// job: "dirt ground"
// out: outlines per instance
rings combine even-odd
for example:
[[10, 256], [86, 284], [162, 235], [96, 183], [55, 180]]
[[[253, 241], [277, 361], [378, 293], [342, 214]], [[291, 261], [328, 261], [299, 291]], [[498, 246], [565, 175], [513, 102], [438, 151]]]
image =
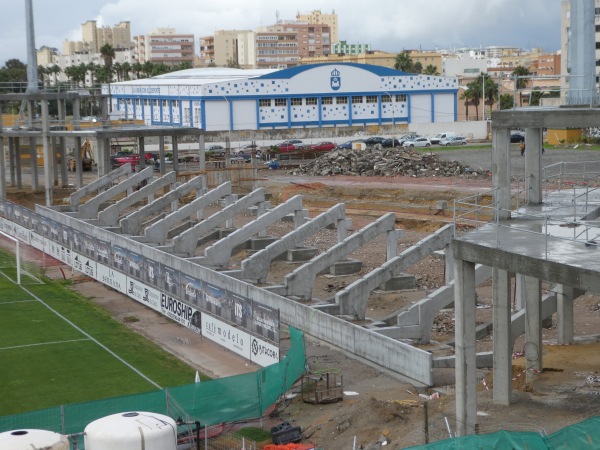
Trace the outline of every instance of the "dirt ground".
[[[321, 342], [307, 339], [307, 365], [313, 374], [328, 374], [343, 385], [344, 396], [341, 402], [316, 405], [302, 402], [299, 384], [277, 406], [271, 416], [263, 421], [265, 430], [284, 421], [301, 427], [305, 440], [325, 449], [380, 448], [385, 444], [401, 448], [446, 438], [456, 427], [453, 369], [435, 369], [435, 386], [426, 388], [354, 358]], [[478, 419], [480, 432], [485, 433], [503, 429], [549, 433], [593, 415], [600, 415], [600, 347], [597, 334], [600, 327], [600, 298], [588, 293], [575, 301], [575, 333], [578, 337], [575, 345], [557, 347], [555, 320], [552, 327], [544, 330], [543, 371], [539, 373], [524, 373], [523, 343], [520, 339], [514, 347], [513, 403], [507, 407], [492, 404], [493, 375], [489, 369], [478, 372]], [[267, 172], [260, 181], [275, 202], [300, 193], [312, 217], [337, 202], [345, 202], [352, 224], [349, 233], [361, 228], [388, 211], [396, 212], [398, 227], [405, 232], [398, 245], [399, 253], [451, 220], [451, 211], [438, 211], [437, 202], [489, 188], [489, 180], [441, 179], [432, 180], [398, 179], [369, 180], [319, 179], [291, 179]], [[258, 368], [120, 294], [84, 277], [75, 277], [74, 288], [111, 312], [114, 317], [210, 376], [221, 377], [254, 371]], [[388, 293], [376, 292], [369, 298], [368, 320], [382, 320], [421, 298], [444, 283], [443, 260], [429, 257], [406, 271], [416, 276], [416, 288]], [[318, 276], [312, 297], [323, 301], [334, 296], [337, 291], [385, 261], [385, 239], [381, 238], [350, 256], [364, 262], [361, 273], [350, 276]], [[437, 355], [453, 353], [449, 343], [454, 337], [453, 310], [445, 310], [438, 315], [428, 350]], [[478, 288], [478, 324], [491, 320], [491, 282]], [[334, 244], [337, 238], [336, 230], [323, 230], [306, 243], [324, 249]], [[294, 268], [291, 263], [274, 263], [268, 282], [277, 282]], [[12, 200], [31, 205], [44, 198], [11, 194]], [[281, 223], [267, 229], [269, 235], [283, 235], [292, 225]], [[491, 350], [492, 336], [477, 343], [478, 351]], [[49, 266], [46, 273], [61, 278], [65, 272]], [[233, 257], [231, 267], [235, 268], [244, 257], [243, 253]], [[425, 412], [428, 416], [428, 434], [424, 432]], [[250, 219], [241, 217], [235, 219], [236, 226]], [[138, 322], [124, 321], [127, 316], [136, 316]]]

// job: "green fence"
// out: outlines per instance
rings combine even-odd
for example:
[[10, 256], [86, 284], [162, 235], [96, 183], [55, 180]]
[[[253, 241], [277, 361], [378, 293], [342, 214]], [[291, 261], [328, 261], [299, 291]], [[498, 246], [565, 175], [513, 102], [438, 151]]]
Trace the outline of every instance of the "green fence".
[[305, 351], [303, 333], [290, 326], [290, 349], [284, 358], [278, 363], [261, 369], [256, 372], [222, 379], [218, 379], [141, 394], [113, 398], [97, 401], [65, 405], [9, 416], [0, 416], [0, 432], [19, 429], [42, 429], [64, 434], [70, 434], [82, 432], [88, 424], [97, 419], [113, 414], [131, 411], [147, 411], [167, 415], [175, 419], [199, 421], [204, 425], [210, 425], [247, 419], [262, 417], [265, 412], [284, 392], [288, 391], [305, 370]]
[[514, 432], [502, 431], [485, 435], [473, 435], [450, 439], [422, 446], [410, 447], [411, 450], [448, 450], [471, 449], [520, 450], [591, 450], [600, 448], [600, 417], [594, 417], [581, 422], [564, 428], [550, 435], [546, 436], [533, 432]]

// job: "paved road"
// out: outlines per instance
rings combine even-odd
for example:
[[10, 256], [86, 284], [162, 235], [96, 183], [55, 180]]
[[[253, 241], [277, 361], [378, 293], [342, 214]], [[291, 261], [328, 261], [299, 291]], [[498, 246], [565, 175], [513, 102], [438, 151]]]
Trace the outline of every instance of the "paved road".
[[[558, 164], [564, 162], [568, 163], [565, 168], [569, 173], [600, 173], [600, 151], [596, 150], [585, 150], [580, 147], [567, 149], [548, 149], [542, 156], [542, 165], [546, 167]], [[454, 150], [452, 149], [448, 150], [433, 146], [431, 151], [443, 159], [457, 160], [475, 169], [480, 168], [487, 170], [491, 170], [492, 157], [491, 156], [491, 148], [477, 149], [472, 149], [467, 147]], [[518, 177], [522, 177], [525, 172], [525, 158], [521, 155], [517, 144], [511, 146], [511, 153], [512, 175]]]

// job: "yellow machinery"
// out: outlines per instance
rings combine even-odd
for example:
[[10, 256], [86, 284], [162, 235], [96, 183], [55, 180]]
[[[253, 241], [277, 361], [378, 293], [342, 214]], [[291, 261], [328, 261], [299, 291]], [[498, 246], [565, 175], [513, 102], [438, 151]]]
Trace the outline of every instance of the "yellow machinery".
[[[90, 171], [94, 162], [93, 157], [91, 144], [89, 139], [86, 139], [84, 143], [81, 148], [82, 170], [85, 171]], [[76, 161], [74, 156], [70, 156], [68, 160], [68, 169], [72, 171], [76, 171]]]

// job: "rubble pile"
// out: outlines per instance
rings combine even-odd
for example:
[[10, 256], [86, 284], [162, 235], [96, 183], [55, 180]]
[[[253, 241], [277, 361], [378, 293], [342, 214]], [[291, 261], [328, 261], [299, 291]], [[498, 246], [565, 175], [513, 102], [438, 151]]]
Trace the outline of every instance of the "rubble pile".
[[340, 175], [363, 176], [385, 176], [440, 177], [463, 176], [470, 178], [483, 175], [488, 176], [481, 168], [475, 169], [468, 167], [457, 161], [442, 160], [432, 153], [420, 154], [410, 149], [375, 149], [369, 148], [365, 150], [339, 149], [326, 153], [310, 162], [292, 170], [288, 173], [292, 175], [306, 175], [319, 176]]

